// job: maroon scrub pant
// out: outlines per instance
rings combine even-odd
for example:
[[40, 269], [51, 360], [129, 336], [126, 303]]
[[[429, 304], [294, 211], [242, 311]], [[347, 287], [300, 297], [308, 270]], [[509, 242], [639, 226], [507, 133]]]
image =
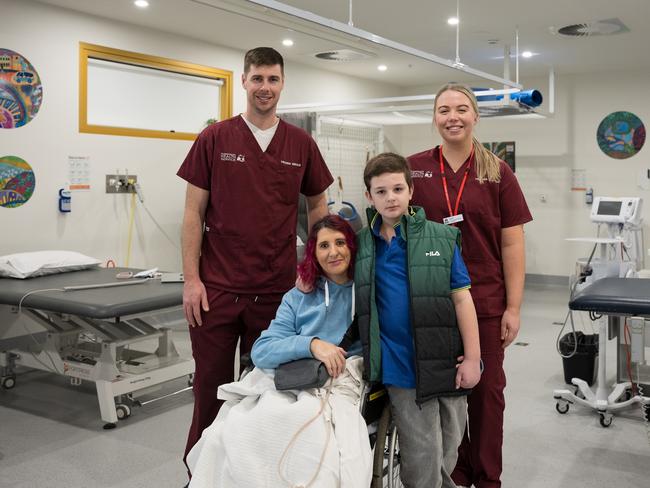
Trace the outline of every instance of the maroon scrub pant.
[[484, 368], [481, 379], [468, 398], [468, 424], [458, 452], [459, 456], [452, 478], [457, 485], [466, 486], [473, 485], [477, 488], [501, 487], [503, 427], [505, 404], [504, 391], [506, 384], [505, 373], [503, 369], [504, 351], [501, 346], [500, 332], [501, 317], [479, 318], [479, 328], [481, 351]]
[[234, 361], [237, 342], [241, 338], [240, 355], [249, 353], [253, 344], [263, 330], [267, 329], [275, 315], [283, 295], [280, 293], [259, 295], [237, 294], [215, 289], [207, 289], [210, 310], [202, 313], [203, 326], [190, 328], [190, 335], [195, 366], [193, 385], [194, 399], [194, 411], [185, 451], [184, 460], [191, 449], [200, 438], [204, 429], [213, 423], [223, 402], [217, 399], [217, 390], [220, 385], [234, 381]]

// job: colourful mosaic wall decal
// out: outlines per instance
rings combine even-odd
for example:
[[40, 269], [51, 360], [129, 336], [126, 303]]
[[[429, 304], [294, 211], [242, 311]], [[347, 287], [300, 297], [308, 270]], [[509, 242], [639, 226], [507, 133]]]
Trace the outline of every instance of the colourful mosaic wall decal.
[[20, 127], [26, 124], [36, 116], [42, 101], [42, 85], [38, 74], [29, 61], [19, 54], [10, 50], [0, 48], [0, 129], [8, 129]]
[[30, 199], [34, 192], [35, 186], [35, 176], [31, 167], [27, 162], [20, 158], [15, 156], [2, 156], [0, 159], [0, 207], [13, 208], [18, 207], [24, 204]]
[[641, 120], [634, 113], [623, 111], [611, 113], [602, 120], [597, 131], [597, 141], [600, 148], [604, 153], [613, 158], [618, 159], [626, 159], [636, 154], [642, 147], [645, 141], [646, 132], [645, 127]]

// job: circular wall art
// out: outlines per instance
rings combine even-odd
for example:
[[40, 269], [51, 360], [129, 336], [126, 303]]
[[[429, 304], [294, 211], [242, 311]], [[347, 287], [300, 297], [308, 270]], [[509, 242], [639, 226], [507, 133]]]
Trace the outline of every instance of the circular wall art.
[[623, 111], [611, 113], [602, 120], [597, 131], [597, 141], [600, 148], [604, 153], [613, 158], [620, 159], [626, 159], [636, 154], [642, 147], [645, 141], [646, 134], [644, 124], [634, 113]]
[[38, 74], [29, 61], [19, 54], [10, 50], [0, 48], [0, 128], [9, 129], [23, 126], [35, 117], [40, 107], [42, 100], [42, 86]]
[[31, 167], [27, 162], [20, 158], [15, 156], [2, 156], [0, 159], [0, 207], [13, 208], [21, 206], [29, 200], [34, 193], [35, 185], [35, 176]]

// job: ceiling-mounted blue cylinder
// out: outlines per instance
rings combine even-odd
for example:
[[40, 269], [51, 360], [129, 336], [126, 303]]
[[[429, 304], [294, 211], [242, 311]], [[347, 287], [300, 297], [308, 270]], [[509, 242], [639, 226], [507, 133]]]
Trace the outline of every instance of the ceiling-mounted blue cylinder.
[[[542, 104], [543, 100], [542, 93], [538, 90], [533, 89], [509, 94], [510, 99], [517, 101], [531, 107], [536, 107]], [[477, 96], [477, 101], [481, 102], [486, 101], [498, 101], [503, 99], [505, 95], [499, 94], [501, 95], [483, 95]], [[472, 88], [473, 92], [489, 91], [489, 89], [483, 88]]]

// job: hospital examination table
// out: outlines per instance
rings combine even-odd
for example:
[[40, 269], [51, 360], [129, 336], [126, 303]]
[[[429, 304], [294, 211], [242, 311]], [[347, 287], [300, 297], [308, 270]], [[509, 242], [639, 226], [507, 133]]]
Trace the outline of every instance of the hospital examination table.
[[[82, 380], [94, 381], [102, 420], [106, 423], [105, 428], [115, 427], [117, 420], [130, 416], [129, 400], [133, 399], [133, 392], [142, 393], [172, 379], [188, 376], [190, 385], [194, 369], [194, 360], [180, 357], [173, 342], [169, 325], [170, 317], [182, 318], [182, 283], [161, 283], [160, 279], [134, 280], [117, 280], [116, 273], [127, 271], [140, 271], [124, 268], [95, 268], [87, 270], [70, 272], [22, 280], [7, 278], [0, 279], [0, 378], [2, 386], [8, 390], [16, 384], [15, 367], [21, 365], [70, 377], [72, 384], [80, 384]], [[148, 340], [155, 352], [136, 351], [133, 345]]]
[[[606, 385], [606, 349], [608, 329], [618, 331], [618, 355], [625, 360], [619, 362], [619, 373], [616, 378], [621, 376], [620, 365], [626, 363], [628, 352], [637, 373], [637, 382], [640, 382], [639, 370], [648, 371], [645, 361], [645, 344], [650, 345], [650, 279], [620, 278], [604, 278], [594, 282], [579, 293], [570, 301], [569, 308], [573, 311], [585, 311], [608, 316], [608, 321], [601, 320], [599, 327], [599, 360], [596, 392], [594, 393], [584, 380], [573, 377], [572, 382], [577, 388], [575, 393], [565, 389], [555, 390], [556, 408], [559, 413], [567, 413], [570, 404], [577, 403], [594, 409], [600, 414], [600, 422], [603, 427], [608, 427], [612, 421], [612, 412], [626, 408], [636, 403], [642, 403], [646, 419], [650, 420], [650, 388], [646, 384], [642, 394], [632, 395], [632, 384], [628, 381], [614, 384], [610, 393]], [[629, 343], [625, 343], [623, 326], [627, 323]]]

